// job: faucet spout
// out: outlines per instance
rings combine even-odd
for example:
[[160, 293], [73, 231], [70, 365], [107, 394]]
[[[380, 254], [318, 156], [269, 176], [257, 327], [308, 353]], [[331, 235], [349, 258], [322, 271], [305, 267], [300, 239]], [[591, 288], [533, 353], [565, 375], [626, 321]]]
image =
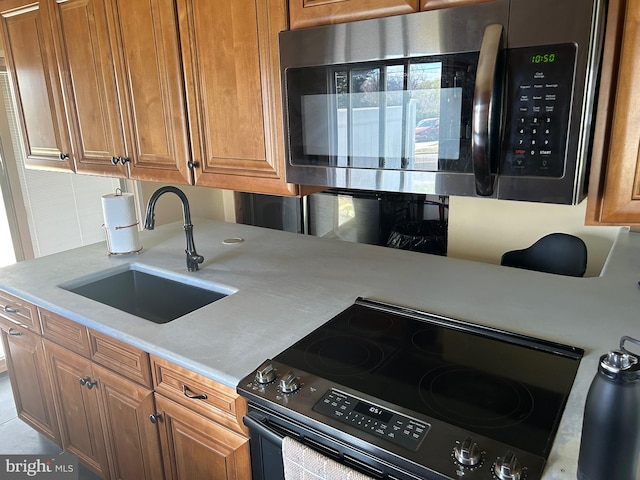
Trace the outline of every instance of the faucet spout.
[[159, 197], [165, 193], [171, 192], [177, 195], [181, 200], [183, 207], [183, 213], [184, 227], [186, 238], [186, 247], [185, 251], [186, 255], [187, 271], [198, 271], [198, 265], [204, 261], [204, 257], [197, 253], [193, 236], [193, 226], [191, 222], [190, 209], [188, 200], [184, 192], [176, 187], [170, 186], [164, 186], [155, 191], [150, 198], [147, 206], [144, 224], [144, 228], [148, 230], [153, 230], [155, 226], [155, 205]]

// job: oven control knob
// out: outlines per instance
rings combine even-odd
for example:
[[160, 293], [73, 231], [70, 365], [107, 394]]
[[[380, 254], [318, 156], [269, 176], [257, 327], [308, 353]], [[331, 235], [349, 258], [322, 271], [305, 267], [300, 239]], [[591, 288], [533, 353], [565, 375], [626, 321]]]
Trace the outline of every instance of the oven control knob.
[[498, 457], [494, 465], [494, 472], [500, 480], [520, 480], [522, 477], [522, 468], [515, 454], [511, 451], [507, 451], [503, 457]]
[[284, 394], [292, 393], [298, 390], [300, 386], [299, 378], [295, 376], [293, 371], [290, 371], [280, 379], [280, 389]]
[[260, 384], [267, 384], [273, 382], [276, 378], [276, 371], [272, 365], [271, 361], [267, 360], [257, 369], [255, 376], [255, 380]]
[[472, 437], [467, 437], [464, 442], [457, 445], [454, 450], [455, 459], [462, 465], [472, 467], [478, 465], [481, 460], [481, 453], [477, 443], [473, 441]]

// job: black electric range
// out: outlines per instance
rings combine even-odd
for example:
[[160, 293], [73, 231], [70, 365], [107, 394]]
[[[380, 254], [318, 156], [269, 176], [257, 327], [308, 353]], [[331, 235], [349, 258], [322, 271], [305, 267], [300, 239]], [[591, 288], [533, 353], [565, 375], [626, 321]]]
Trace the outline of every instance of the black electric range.
[[519, 480], [540, 478], [583, 353], [581, 349], [371, 300], [358, 299], [352, 306], [272, 359], [267, 361], [239, 384], [238, 391], [250, 401], [248, 427], [269, 427], [278, 436], [291, 435], [335, 459], [377, 478], [448, 478]]

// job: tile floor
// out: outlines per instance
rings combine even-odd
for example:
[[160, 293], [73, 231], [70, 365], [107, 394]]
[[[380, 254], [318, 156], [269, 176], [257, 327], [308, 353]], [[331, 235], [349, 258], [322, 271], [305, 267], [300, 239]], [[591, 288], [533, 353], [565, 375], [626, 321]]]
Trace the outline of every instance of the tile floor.
[[[59, 447], [30, 427], [17, 417], [8, 374], [5, 372], [0, 374], [0, 454], [58, 454], [62, 451]], [[78, 480], [100, 480], [100, 478], [92, 472], [79, 464], [79, 473]]]

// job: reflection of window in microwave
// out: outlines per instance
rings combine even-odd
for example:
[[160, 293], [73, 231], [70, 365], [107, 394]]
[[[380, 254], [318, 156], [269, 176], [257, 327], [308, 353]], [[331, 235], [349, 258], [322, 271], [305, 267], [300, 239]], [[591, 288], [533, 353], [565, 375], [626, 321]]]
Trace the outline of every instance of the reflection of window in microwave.
[[443, 87], [443, 63], [432, 61], [368, 67], [338, 68], [333, 72], [330, 93], [302, 96], [303, 138], [305, 154], [331, 157], [336, 166], [367, 168], [438, 170], [439, 159], [459, 159], [460, 126], [462, 115], [462, 90], [455, 85]]

